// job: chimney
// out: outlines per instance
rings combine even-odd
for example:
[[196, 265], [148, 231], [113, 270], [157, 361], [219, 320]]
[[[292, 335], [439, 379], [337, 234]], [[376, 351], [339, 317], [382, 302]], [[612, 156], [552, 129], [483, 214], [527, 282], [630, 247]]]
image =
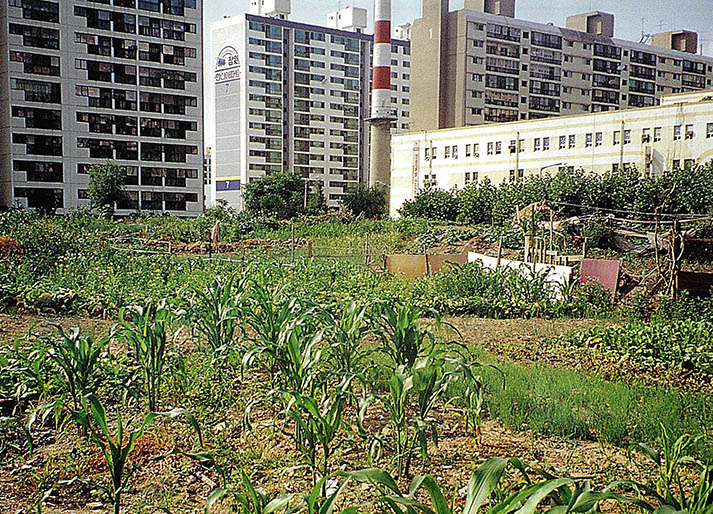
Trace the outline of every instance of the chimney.
[[395, 119], [391, 102], [391, 0], [375, 0], [375, 21], [373, 41], [373, 71], [371, 109], [371, 139], [369, 181], [370, 187], [379, 184], [389, 188], [391, 184], [391, 122]]

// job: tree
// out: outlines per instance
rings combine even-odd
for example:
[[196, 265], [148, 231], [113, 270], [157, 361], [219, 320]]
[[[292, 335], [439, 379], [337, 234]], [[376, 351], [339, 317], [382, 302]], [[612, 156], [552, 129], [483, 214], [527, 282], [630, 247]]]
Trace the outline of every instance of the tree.
[[297, 174], [286, 172], [273, 173], [251, 180], [245, 188], [244, 198], [247, 211], [255, 214], [271, 215], [281, 219], [290, 219], [304, 212], [304, 182]]
[[387, 198], [386, 200], [387, 191], [385, 187], [377, 185], [370, 187], [364, 184], [360, 184], [345, 196], [344, 201], [345, 206], [351, 211], [354, 216], [363, 216], [370, 219], [387, 215]]
[[116, 203], [124, 200], [126, 196], [125, 187], [125, 172], [118, 164], [108, 159], [105, 163], [92, 165], [88, 171], [90, 178], [87, 194], [94, 208], [106, 209], [109, 215], [113, 214]]
[[307, 198], [307, 206], [306, 213], [312, 215], [318, 215], [325, 214], [327, 210], [327, 206], [324, 191], [324, 185], [322, 180], [318, 180], [313, 182], [311, 190]]

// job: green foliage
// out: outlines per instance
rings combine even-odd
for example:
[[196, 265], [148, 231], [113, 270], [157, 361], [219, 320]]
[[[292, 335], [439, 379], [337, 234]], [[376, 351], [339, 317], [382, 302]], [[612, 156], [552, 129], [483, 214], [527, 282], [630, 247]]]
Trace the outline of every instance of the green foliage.
[[296, 173], [272, 173], [253, 180], [245, 187], [244, 197], [247, 210], [253, 214], [259, 214], [273, 216], [279, 219], [290, 219], [304, 212], [304, 197], [305, 185], [303, 180]]
[[56, 364], [61, 374], [66, 382], [66, 386], [71, 398], [74, 410], [78, 411], [81, 407], [81, 400], [84, 396], [96, 393], [100, 377], [100, 360], [112, 336], [98, 337], [91, 335], [82, 336], [79, 328], [72, 328], [67, 334], [60, 325], [51, 324], [55, 331], [54, 335], [46, 337], [39, 336], [48, 349], [48, 355], [52, 362]]
[[647, 368], [662, 366], [679, 369], [684, 372], [693, 371], [713, 376], [713, 322], [705, 321], [695, 321], [689, 320], [656, 321], [649, 323], [637, 322], [604, 328], [596, 327], [586, 332], [569, 334], [557, 340], [560, 344], [591, 348], [595, 348], [607, 355], [636, 362]]
[[667, 171], [661, 176], [644, 176], [635, 169], [598, 175], [580, 169], [573, 172], [563, 169], [553, 174], [527, 176], [524, 180], [501, 184], [496, 188], [487, 180], [460, 190], [444, 191], [429, 187], [420, 192], [414, 200], [406, 202], [400, 212], [403, 216], [474, 224], [495, 222], [502, 224], [512, 219], [518, 208], [523, 208], [535, 202], [544, 202], [556, 210], [560, 216], [575, 216], [592, 213], [599, 209], [623, 210], [652, 213], [655, 206], [660, 213], [695, 214], [707, 214], [713, 212], [713, 198], [707, 192], [713, 188], [713, 163], [702, 166], [695, 166], [680, 170]]
[[430, 219], [442, 221], [455, 221], [458, 215], [459, 208], [455, 190], [449, 192], [429, 186], [419, 192], [413, 201], [406, 201], [398, 213], [404, 217]]
[[161, 386], [164, 379], [164, 368], [166, 364], [167, 352], [174, 316], [164, 299], [157, 303], [149, 302], [143, 307], [131, 307], [121, 309], [119, 313], [120, 324], [122, 328], [121, 335], [130, 346], [132, 350], [132, 356], [141, 370], [149, 411], [156, 412], [159, 406]]
[[125, 172], [117, 163], [107, 160], [103, 165], [96, 164], [91, 166], [88, 171], [90, 180], [87, 191], [88, 196], [91, 201], [93, 207], [101, 209], [106, 209], [109, 214], [113, 214], [116, 202], [121, 202], [125, 197]]
[[359, 184], [344, 197], [344, 204], [351, 212], [355, 217], [362, 217], [370, 219], [381, 217], [387, 215], [387, 190], [383, 187], [378, 185], [371, 187], [364, 184]]

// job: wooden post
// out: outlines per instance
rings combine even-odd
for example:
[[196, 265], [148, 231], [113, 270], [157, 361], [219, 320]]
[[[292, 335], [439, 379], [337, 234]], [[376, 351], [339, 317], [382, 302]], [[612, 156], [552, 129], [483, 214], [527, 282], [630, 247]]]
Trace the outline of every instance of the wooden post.
[[588, 247], [588, 239], [586, 238], [584, 238], [582, 253], [583, 259], [586, 259]]
[[530, 242], [530, 251], [532, 254], [532, 261], [534, 265], [535, 263], [534, 249], [535, 227], [535, 210], [533, 207], [531, 214], [531, 219]]
[[295, 259], [295, 232], [294, 225], [295, 224], [291, 223], [291, 260], [294, 265]]
[[308, 257], [311, 258], [313, 257], [313, 251], [312, 244], [312, 240], [309, 240], [308, 243]]
[[366, 234], [365, 247], [365, 265], [367, 266], [369, 265], [370, 257], [369, 258], [370, 250], [369, 237], [369, 233]]
[[385, 254], [383, 254], [383, 266], [385, 271], [388, 271], [388, 256]]
[[241, 264], [244, 269], [245, 266], [246, 247], [247, 246], [243, 245], [241, 255]]
[[499, 240], [498, 247], [498, 252], [496, 265], [496, 269], [499, 269], [501, 264], [502, 255], [503, 243], [503, 237], [501, 236]]
[[425, 260], [425, 264], [426, 274], [429, 275], [431, 274], [430, 267], [429, 257], [427, 252], [424, 252]]
[[550, 212], [549, 235], [549, 248], [551, 263], [554, 263], [554, 255], [552, 255], [554, 248], [553, 242], [554, 232], [554, 213], [551, 209]]

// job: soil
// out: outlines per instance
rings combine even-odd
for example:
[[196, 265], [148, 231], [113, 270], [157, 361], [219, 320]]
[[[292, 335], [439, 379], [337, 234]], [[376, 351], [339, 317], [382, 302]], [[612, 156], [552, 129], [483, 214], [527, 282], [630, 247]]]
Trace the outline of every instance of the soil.
[[[637, 457], [630, 461], [627, 450], [596, 442], [553, 437], [542, 437], [529, 431], [515, 432], [494, 420], [483, 420], [478, 434], [466, 429], [459, 412], [441, 407], [433, 413], [439, 428], [439, 446], [430, 445], [430, 460], [413, 459], [412, 475], [429, 474], [461, 504], [464, 500], [464, 487], [476, 467], [489, 457], [519, 457], [528, 464], [556, 474], [591, 478], [600, 485], [615, 478], [651, 479], [654, 471]], [[198, 451], [192, 431], [179, 421], [159, 421], [138, 441], [132, 462], [142, 464], [124, 498], [124, 512], [158, 512], [164, 507], [174, 513], [202, 513], [205, 500], [222, 479], [214, 469], [184, 454]], [[220, 423], [203, 428], [208, 450], [213, 450], [221, 461], [233, 461], [233, 472], [229, 474], [229, 485], [239, 487], [240, 477], [235, 471], [240, 462], [255, 483], [273, 495], [281, 492], [304, 493], [310, 491], [309, 476], [291, 439], [273, 426], [271, 410], [256, 407], [251, 417], [255, 430], [247, 432], [243, 424], [244, 409], [236, 405], [224, 410]], [[31, 457], [11, 449], [0, 462], [0, 512], [14, 513], [29, 512], [36, 500], [58, 480], [70, 480], [76, 476], [97, 481], [106, 480], [107, 469], [96, 446], [81, 439], [69, 425], [57, 432], [49, 421], [34, 433], [36, 449]], [[495, 357], [548, 366], [565, 367], [621, 378], [632, 372], [630, 368], [617, 368], [613, 372], [601, 359], [582, 351], [564, 351], [541, 344], [541, 340], [576, 329], [587, 329], [597, 323], [592, 321], [494, 320], [456, 318], [448, 320], [459, 329], [467, 343], [480, 346]], [[95, 487], [76, 482], [57, 486], [44, 504], [44, 513], [69, 513], [110, 512]], [[81, 326], [84, 330], [106, 331], [112, 325], [111, 321], [82, 318], [0, 316], [0, 341], [9, 341], [23, 336], [36, 321], [52, 321], [64, 327]], [[355, 435], [346, 434], [333, 461], [333, 471], [350, 471], [367, 467], [368, 445]], [[388, 435], [385, 412], [377, 402], [368, 408], [365, 427], [368, 432]], [[257, 373], [250, 373], [233, 385], [243, 390], [246, 403], [266, 386], [267, 378]], [[342, 507], [368, 499], [370, 492], [364, 487], [353, 485], [346, 489], [340, 503]], [[356, 432], [355, 411], [352, 407], [345, 409], [345, 417]], [[387, 452], [376, 464], [390, 469], [392, 456]], [[218, 504], [213, 512], [231, 512], [226, 504]], [[399, 481], [403, 490], [408, 490], [408, 479]], [[604, 506], [604, 512], [616, 512], [614, 506]], [[210, 447], [217, 438], [222, 441], [218, 448]], [[648, 379], [655, 385], [658, 379], [652, 374]], [[164, 456], [174, 450], [180, 451], [171, 456]]]

